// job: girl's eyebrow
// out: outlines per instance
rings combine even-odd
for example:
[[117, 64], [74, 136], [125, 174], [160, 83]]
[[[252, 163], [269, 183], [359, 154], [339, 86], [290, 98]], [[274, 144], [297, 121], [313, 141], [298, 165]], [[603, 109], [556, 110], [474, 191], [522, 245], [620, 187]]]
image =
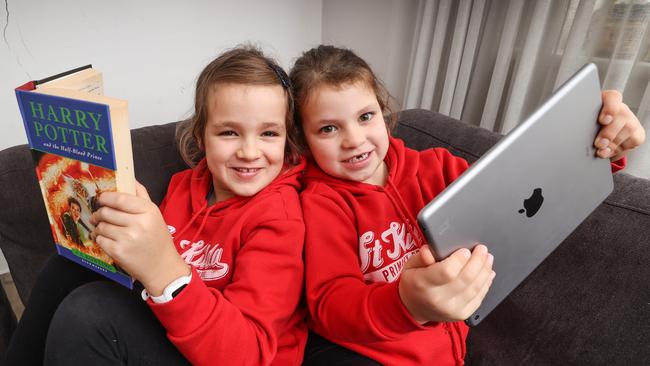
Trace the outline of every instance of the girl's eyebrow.
[[[355, 114], [355, 115], [359, 115], [375, 109], [375, 108], [372, 103], [369, 103], [369, 104], [358, 110]], [[320, 124], [324, 123], [339, 122], [339, 118], [321, 118], [316, 122]]]
[[369, 111], [370, 110], [374, 109], [374, 107], [372, 103], [371, 103], [362, 108], [357, 111], [357, 114], [361, 114]]
[[212, 123], [211, 126], [216, 128], [225, 127], [236, 127], [238, 124], [236, 122], [228, 121], [217, 121], [219, 122]]
[[284, 124], [275, 122], [265, 122], [262, 124], [262, 128], [264, 129], [269, 128], [280, 128], [280, 129], [285, 127]]
[[[241, 126], [241, 123], [236, 122], [232, 121], [220, 121], [212, 124], [211, 123], [211, 127], [216, 128], [233, 128]], [[271, 122], [264, 122], [261, 126], [262, 129], [274, 128], [281, 129], [285, 127], [283, 123]]]

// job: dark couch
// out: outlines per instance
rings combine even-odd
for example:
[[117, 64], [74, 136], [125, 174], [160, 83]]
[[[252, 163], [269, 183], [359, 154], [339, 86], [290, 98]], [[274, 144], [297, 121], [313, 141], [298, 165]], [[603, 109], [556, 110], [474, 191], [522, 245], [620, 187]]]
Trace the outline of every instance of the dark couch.
[[[615, 190], [564, 243], [482, 323], [471, 331], [468, 343], [467, 363], [471, 365], [650, 365], [650, 245], [650, 181], [618, 172], [615, 177]], [[38, 271], [48, 256], [55, 252], [45, 212], [28, 149], [23, 145], [0, 151], [0, 246], [6, 257], [21, 299], [25, 301], [29, 296]], [[472, 163], [499, 139], [499, 135], [432, 112], [421, 110], [409, 110], [400, 113], [396, 135], [404, 139], [408, 146], [419, 149], [441, 145]], [[174, 123], [137, 129], [132, 132], [136, 176], [148, 189], [153, 200], [159, 202], [162, 198], [171, 175], [184, 167], [173, 143]], [[0, 294], [0, 353], [4, 350], [8, 336], [13, 328], [13, 317], [4, 293]]]

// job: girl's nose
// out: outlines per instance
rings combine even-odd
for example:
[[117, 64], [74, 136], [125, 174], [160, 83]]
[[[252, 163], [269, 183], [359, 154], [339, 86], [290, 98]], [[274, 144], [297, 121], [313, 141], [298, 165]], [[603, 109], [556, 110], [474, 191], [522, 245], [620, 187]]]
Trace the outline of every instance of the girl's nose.
[[253, 139], [245, 139], [242, 143], [236, 154], [237, 158], [244, 160], [255, 160], [260, 157], [261, 153], [256, 141]]
[[342, 141], [342, 148], [352, 149], [357, 147], [363, 144], [366, 138], [362, 127], [357, 124], [353, 124], [347, 128], [345, 132], [345, 135]]

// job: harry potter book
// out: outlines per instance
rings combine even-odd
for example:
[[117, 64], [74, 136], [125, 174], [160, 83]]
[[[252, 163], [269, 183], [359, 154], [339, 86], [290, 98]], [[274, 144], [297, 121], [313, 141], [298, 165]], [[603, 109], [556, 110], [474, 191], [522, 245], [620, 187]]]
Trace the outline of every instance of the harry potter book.
[[99, 208], [97, 197], [101, 192], [118, 191], [135, 194], [135, 182], [127, 106], [126, 101], [103, 96], [102, 74], [88, 65], [41, 80], [29, 82], [15, 89], [17, 99], [34, 160], [37, 175], [55, 244], [59, 254], [132, 289], [133, 281], [92, 239], [90, 234], [94, 228], [90, 221], [91, 214]]

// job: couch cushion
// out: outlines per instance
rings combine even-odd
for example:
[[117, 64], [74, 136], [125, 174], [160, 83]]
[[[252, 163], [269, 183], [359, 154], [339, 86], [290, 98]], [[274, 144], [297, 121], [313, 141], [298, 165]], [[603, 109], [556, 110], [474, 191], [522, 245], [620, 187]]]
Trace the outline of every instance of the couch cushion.
[[[21, 145], [0, 151], [0, 227], [0, 246], [8, 262], [13, 278], [22, 301], [26, 302], [36, 277], [45, 261], [55, 250], [42, 197], [39, 188], [31, 155], [27, 145]], [[175, 122], [165, 125], [144, 127], [132, 131], [132, 138], [136, 178], [147, 187], [152, 200], [158, 203], [164, 196], [171, 174], [186, 167], [177, 152], [174, 141]]]
[[[620, 173], [615, 175], [615, 188], [613, 193], [508, 297], [480, 324], [469, 332], [467, 361], [468, 365], [498, 365], [521, 364], [533, 365], [570, 364], [606, 365], [613, 364], [650, 364], [650, 328], [647, 323], [650, 312], [650, 252], [647, 247], [650, 234], [650, 181]], [[408, 145], [416, 149], [441, 146], [472, 162], [490, 148], [501, 136], [429, 111], [411, 110], [400, 113], [400, 123], [394, 134], [405, 139]]]

